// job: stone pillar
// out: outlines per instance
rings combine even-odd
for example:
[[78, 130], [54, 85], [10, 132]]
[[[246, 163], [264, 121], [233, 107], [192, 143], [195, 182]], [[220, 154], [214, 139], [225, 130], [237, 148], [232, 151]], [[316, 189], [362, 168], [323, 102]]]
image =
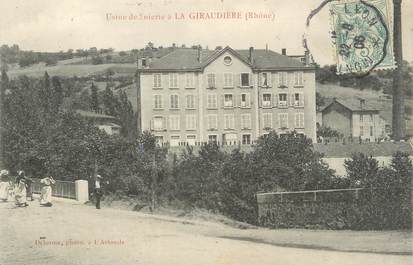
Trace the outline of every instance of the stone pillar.
[[89, 201], [89, 200], [88, 181], [84, 180], [78, 180], [74, 182], [76, 183], [75, 184], [76, 200], [82, 203]]

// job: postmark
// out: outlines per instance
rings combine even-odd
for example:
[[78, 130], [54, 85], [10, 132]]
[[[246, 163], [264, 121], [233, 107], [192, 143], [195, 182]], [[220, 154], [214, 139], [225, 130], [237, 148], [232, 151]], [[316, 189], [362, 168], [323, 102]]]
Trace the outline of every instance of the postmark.
[[393, 37], [392, 26], [393, 20], [391, 3], [387, 0], [355, 0], [351, 1], [334, 1], [330, 3], [330, 15], [332, 31], [332, 39], [334, 55], [337, 65], [337, 74], [359, 74], [368, 73], [375, 70], [391, 69], [396, 67], [393, 52]]

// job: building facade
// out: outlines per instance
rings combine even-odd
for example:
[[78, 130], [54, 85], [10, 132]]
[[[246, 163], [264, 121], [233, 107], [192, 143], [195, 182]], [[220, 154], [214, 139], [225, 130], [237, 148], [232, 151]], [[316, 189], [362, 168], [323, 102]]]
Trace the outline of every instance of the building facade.
[[235, 50], [228, 47], [219, 50], [177, 49], [169, 54], [158, 59], [150, 60], [145, 58], [138, 62], [137, 82], [141, 115], [141, 131], [150, 130], [156, 137], [159, 142], [168, 142], [172, 146], [187, 144], [194, 145], [200, 142], [212, 141], [227, 144], [250, 144], [260, 136], [268, 133], [273, 130], [280, 134], [295, 130], [313, 139], [316, 137], [315, 78], [314, 67], [266, 49], [260, 50]]

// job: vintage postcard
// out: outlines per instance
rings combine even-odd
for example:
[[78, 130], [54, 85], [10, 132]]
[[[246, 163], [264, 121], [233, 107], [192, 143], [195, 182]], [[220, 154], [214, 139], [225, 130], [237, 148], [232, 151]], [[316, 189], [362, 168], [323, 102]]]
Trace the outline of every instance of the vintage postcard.
[[408, 0], [187, 0], [2, 0], [0, 4], [0, 230], [0, 265], [52, 265], [56, 264], [101, 265], [279, 265], [412, 264], [413, 88], [413, 2]]

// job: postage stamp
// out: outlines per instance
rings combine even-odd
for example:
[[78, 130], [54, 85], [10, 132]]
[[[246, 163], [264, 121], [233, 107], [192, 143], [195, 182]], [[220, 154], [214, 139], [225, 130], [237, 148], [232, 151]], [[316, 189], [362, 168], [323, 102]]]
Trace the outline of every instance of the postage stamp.
[[393, 23], [392, 7], [389, 0], [354, 0], [352, 1], [334, 1], [330, 3], [330, 17], [331, 21], [334, 56], [337, 64], [337, 74], [354, 74], [367, 73], [371, 71], [396, 68], [393, 50], [393, 31], [392, 27]]

